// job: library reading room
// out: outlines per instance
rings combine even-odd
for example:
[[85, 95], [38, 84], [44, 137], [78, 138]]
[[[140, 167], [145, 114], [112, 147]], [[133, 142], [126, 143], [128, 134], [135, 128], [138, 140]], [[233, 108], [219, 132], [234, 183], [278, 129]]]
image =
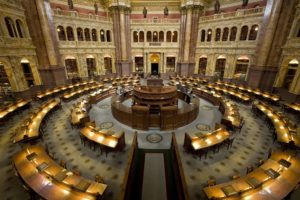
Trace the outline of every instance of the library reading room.
[[300, 0], [0, 0], [0, 200], [300, 200]]

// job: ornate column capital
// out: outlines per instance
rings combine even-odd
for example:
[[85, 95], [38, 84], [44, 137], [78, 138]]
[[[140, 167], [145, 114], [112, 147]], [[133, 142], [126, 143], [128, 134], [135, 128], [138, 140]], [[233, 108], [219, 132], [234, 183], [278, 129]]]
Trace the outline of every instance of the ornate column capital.
[[116, 10], [120, 11], [124, 11], [126, 15], [127, 14], [130, 14], [131, 12], [131, 8], [127, 6], [123, 5], [113, 5], [109, 7], [109, 10], [112, 11]]

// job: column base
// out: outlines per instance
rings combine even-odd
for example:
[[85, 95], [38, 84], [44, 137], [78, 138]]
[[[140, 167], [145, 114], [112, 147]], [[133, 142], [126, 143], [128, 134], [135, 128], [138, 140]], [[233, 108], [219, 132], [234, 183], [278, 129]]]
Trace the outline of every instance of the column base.
[[249, 86], [253, 88], [259, 88], [263, 90], [266, 90], [271, 91], [273, 87], [276, 77], [278, 70], [278, 68], [277, 67], [267, 66], [251, 66], [249, 69], [248, 77], [247, 81], [248, 85]]
[[65, 72], [65, 68], [64, 67], [56, 66], [50, 66], [52, 67], [41, 69], [39, 69], [39, 71], [43, 84], [43, 85], [52, 87], [61, 85], [65, 85], [67, 81], [66, 78]]
[[180, 76], [192, 76], [194, 73], [195, 63], [185, 62], [178, 62], [177, 65], [177, 71]]
[[116, 61], [116, 71], [118, 75], [123, 76], [129, 76], [131, 74], [132, 70], [132, 62], [130, 61]]

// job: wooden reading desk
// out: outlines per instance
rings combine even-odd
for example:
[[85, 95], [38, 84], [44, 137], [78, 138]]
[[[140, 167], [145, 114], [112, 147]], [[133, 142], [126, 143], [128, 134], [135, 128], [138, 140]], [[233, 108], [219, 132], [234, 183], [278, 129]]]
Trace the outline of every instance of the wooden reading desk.
[[84, 178], [80, 176], [76, 175], [64, 168], [57, 164], [46, 152], [41, 146], [29, 146], [13, 156], [13, 163], [16, 170], [19, 176], [29, 188], [30, 188], [37, 194], [41, 197], [45, 199], [60, 200], [66, 199], [71, 200], [93, 200], [100, 199], [103, 195], [108, 185], [102, 183], [98, 183]]

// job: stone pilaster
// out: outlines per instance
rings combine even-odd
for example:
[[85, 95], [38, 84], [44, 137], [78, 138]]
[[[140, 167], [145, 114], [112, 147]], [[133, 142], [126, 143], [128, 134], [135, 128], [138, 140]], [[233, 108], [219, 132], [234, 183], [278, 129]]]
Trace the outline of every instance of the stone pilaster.
[[189, 76], [193, 74], [194, 73], [195, 61], [195, 50], [198, 33], [198, 24], [199, 18], [202, 12], [203, 7], [202, 6], [194, 5], [189, 5], [181, 8], [181, 20], [180, 31], [179, 44], [180, 46], [178, 59], [177, 66], [177, 72], [181, 75], [185, 76]]
[[279, 60], [281, 53], [281, 48], [288, 36], [288, 32], [291, 28], [290, 21], [294, 11], [296, 0], [287, 1], [279, 0], [268, 0], [266, 8], [258, 38], [258, 42], [256, 52], [256, 59], [250, 67], [248, 77], [248, 85], [255, 88], [258, 87], [264, 90], [269, 90], [273, 87], [276, 75], [278, 71], [278, 66]]
[[110, 7], [110, 10], [112, 14], [113, 22], [113, 27], [114, 37], [116, 49], [115, 55], [116, 55], [115, 61], [116, 69], [116, 73], [120, 75], [128, 75], [131, 73], [132, 69], [131, 50], [130, 17], [130, 8], [126, 6], [122, 5], [115, 5]]
[[38, 68], [43, 84], [48, 86], [52, 86], [61, 85], [66, 83], [65, 69], [61, 61], [60, 55], [58, 50], [58, 46], [56, 30], [54, 26], [52, 12], [49, 0], [38, 1], [32, 0], [25, 0], [23, 4], [25, 9], [26, 18], [28, 26], [34, 45], [36, 46], [38, 62]]

